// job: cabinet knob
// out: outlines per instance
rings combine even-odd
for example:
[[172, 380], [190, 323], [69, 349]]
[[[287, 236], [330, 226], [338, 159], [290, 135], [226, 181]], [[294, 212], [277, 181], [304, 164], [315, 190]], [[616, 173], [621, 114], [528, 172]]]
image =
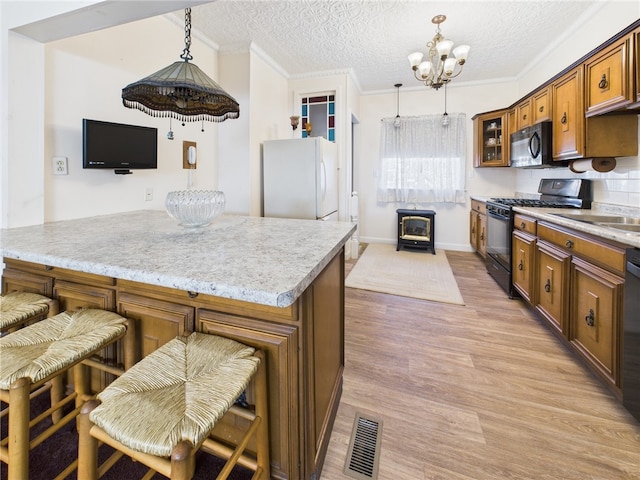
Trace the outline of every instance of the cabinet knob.
[[526, 226], [526, 223], [525, 222], [521, 222], [520, 226], [523, 230]]
[[594, 310], [590, 308], [589, 313], [586, 317], [585, 315], [585, 321], [588, 326], [594, 326], [595, 324], [595, 317]]
[[569, 249], [573, 248], [574, 244], [575, 243], [571, 240], [566, 240], [565, 245], [566, 248]]
[[551, 291], [551, 284], [550, 279], [547, 279], [547, 280], [544, 286], [544, 290], [547, 294], [548, 293]]
[[560, 121], [562, 124], [566, 124], [567, 122], [567, 116], [566, 112], [564, 112], [562, 117], [561, 117]]
[[187, 291], [187, 293], [190, 299], [191, 298], [196, 298], [199, 294], [196, 292], [191, 291]]
[[523, 260], [520, 260], [520, 261], [518, 265], [518, 270], [522, 271], [523, 269], [524, 271], [524, 265]]
[[598, 85], [600, 89], [603, 89], [607, 88], [608, 84], [607, 77], [606, 79], [606, 74], [603, 74], [601, 79]]
[[524, 119], [522, 120], [526, 120], [527, 118], [527, 114], [524, 114], [522, 118]]
[[483, 242], [485, 239], [485, 237], [484, 232], [480, 235], [480, 238]]
[[544, 110], [544, 106], [540, 106], [539, 108], [539, 112], [543, 112]]

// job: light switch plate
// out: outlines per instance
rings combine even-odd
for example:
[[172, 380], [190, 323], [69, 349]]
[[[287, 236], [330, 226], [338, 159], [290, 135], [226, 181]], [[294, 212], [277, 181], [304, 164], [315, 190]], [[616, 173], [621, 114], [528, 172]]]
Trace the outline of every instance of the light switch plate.
[[52, 157], [52, 161], [53, 173], [55, 175], [68, 175], [68, 164], [67, 157], [59, 156], [55, 156], [57, 157]]

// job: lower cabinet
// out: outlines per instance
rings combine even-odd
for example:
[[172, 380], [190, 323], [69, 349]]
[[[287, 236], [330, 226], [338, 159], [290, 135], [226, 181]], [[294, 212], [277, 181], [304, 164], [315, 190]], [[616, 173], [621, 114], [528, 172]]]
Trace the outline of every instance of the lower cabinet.
[[567, 228], [544, 222], [538, 222], [535, 256], [534, 305], [536, 310], [552, 329], [562, 336], [587, 364], [608, 384], [619, 393], [621, 385], [620, 364], [622, 309], [624, 283], [625, 246]]
[[473, 249], [483, 257], [486, 257], [486, 206], [484, 202], [472, 199], [471, 201], [470, 220], [470, 243]]
[[512, 281], [514, 287], [526, 301], [532, 304], [535, 300], [533, 285], [534, 279], [534, 266], [536, 237], [527, 233], [519, 231], [514, 231], [512, 242]]
[[569, 295], [569, 283], [570, 255], [544, 242], [538, 242], [536, 248], [536, 281], [535, 290], [537, 291], [535, 307], [539, 314], [546, 319], [551, 327], [566, 338], [568, 327]]
[[571, 310], [569, 330], [569, 340], [596, 369], [612, 384], [620, 385], [620, 370], [619, 359], [621, 328], [621, 321], [624, 279], [620, 277], [574, 257], [571, 267]]

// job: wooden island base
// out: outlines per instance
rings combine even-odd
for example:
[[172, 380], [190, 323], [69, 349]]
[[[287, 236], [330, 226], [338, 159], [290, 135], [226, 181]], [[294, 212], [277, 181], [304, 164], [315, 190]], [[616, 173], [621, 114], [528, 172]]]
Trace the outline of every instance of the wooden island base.
[[[267, 356], [272, 476], [278, 479], [310, 479], [319, 478], [341, 395], [344, 363], [344, 249], [341, 249], [297, 300], [289, 306], [281, 308], [152, 285], [7, 258], [2, 280], [2, 291], [6, 293], [16, 290], [36, 292], [58, 299], [62, 311], [83, 308], [99, 308], [114, 311], [136, 321], [138, 354], [141, 358], [176, 336], [195, 330], [225, 336], [264, 350]], [[222, 436], [233, 435], [239, 429], [224, 418], [215, 429]], [[99, 388], [108, 382], [108, 378], [93, 378], [94, 385]], [[106, 358], [120, 359], [121, 355], [114, 351], [106, 351]]]

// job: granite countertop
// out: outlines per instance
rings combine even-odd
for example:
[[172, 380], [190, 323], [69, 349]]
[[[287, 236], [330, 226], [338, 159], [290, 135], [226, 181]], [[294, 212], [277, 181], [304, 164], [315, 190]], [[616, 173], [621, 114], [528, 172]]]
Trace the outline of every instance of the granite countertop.
[[613, 228], [561, 217], [555, 214], [587, 215], [594, 214], [611, 214], [635, 216], [640, 218], [640, 213], [635, 211], [613, 211], [610, 209], [599, 209], [545, 208], [513, 207], [514, 211], [526, 214], [534, 218], [570, 228], [606, 239], [611, 240], [635, 247], [640, 249], [640, 233], [636, 232], [629, 232]]
[[351, 223], [223, 215], [207, 227], [192, 229], [181, 227], [163, 211], [146, 210], [141, 211], [46, 223], [41, 225], [0, 230], [0, 253], [5, 257], [106, 276], [277, 307], [288, 307], [299, 297], [343, 246], [356, 229], [356, 225]]

